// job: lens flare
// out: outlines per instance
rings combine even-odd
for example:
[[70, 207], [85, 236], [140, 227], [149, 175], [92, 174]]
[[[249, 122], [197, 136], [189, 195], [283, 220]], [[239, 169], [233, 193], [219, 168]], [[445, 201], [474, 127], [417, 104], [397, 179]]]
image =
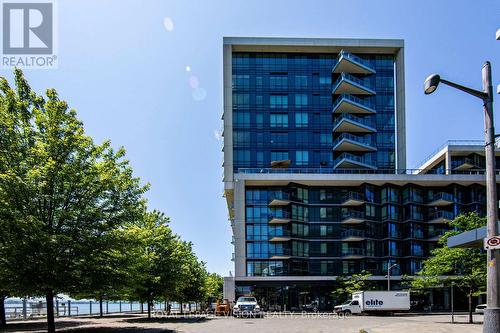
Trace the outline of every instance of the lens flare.
[[202, 101], [206, 98], [207, 94], [206, 90], [203, 88], [195, 88], [192, 92], [192, 96], [195, 101]]
[[169, 17], [165, 17], [164, 20], [164, 26], [166, 30], [170, 32], [173, 31], [174, 27], [174, 25], [173, 20]]
[[189, 84], [191, 88], [195, 89], [199, 87], [199, 81], [197, 77], [193, 75], [191, 76], [190, 76], [189, 80]]

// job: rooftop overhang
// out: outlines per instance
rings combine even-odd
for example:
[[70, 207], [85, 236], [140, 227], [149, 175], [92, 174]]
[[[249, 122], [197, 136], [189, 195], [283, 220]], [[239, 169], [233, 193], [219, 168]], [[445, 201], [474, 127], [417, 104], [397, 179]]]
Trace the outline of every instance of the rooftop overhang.
[[[309, 186], [359, 186], [366, 183], [380, 186], [386, 184], [391, 184], [401, 186], [412, 184], [423, 186], [447, 186], [451, 184], [457, 184], [465, 186], [475, 184], [485, 184], [485, 175], [466, 175], [456, 174], [448, 175], [426, 174], [331, 174], [323, 173], [319, 174], [279, 173], [265, 173], [267, 169], [262, 169], [262, 173], [239, 173], [235, 174], [235, 179], [239, 181], [245, 181], [245, 185], [256, 186], [262, 185], [279, 186], [284, 186], [293, 183]], [[500, 183], [500, 176], [497, 176], [497, 183]]]
[[[447, 241], [448, 247], [453, 248], [478, 248], [483, 247], [483, 240], [487, 235], [487, 231], [486, 227], [482, 227], [473, 230], [464, 232], [455, 236], [449, 237]], [[498, 227], [500, 230], [500, 222], [498, 222]]]
[[400, 49], [404, 48], [404, 40], [400, 39], [366, 39], [322, 38], [298, 38], [276, 37], [223, 37], [223, 45], [232, 45], [232, 50], [236, 52], [279, 52], [302, 53], [332, 53], [337, 54], [343, 49], [356, 53], [377, 54], [377, 53], [384, 54], [391, 53], [396, 54]]

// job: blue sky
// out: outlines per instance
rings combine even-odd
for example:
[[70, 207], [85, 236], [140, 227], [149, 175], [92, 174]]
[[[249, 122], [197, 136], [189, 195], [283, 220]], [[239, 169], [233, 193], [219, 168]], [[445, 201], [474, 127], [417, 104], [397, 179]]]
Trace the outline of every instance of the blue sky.
[[[55, 70], [26, 70], [25, 74], [34, 88], [40, 92], [54, 86], [85, 123], [86, 131], [98, 141], [110, 138], [115, 146], [125, 146], [137, 176], [152, 184], [148, 197], [150, 207], [164, 211], [172, 220], [172, 228], [185, 239], [194, 242], [196, 253], [207, 263], [208, 269], [225, 275], [234, 268], [230, 259], [232, 251], [230, 227], [223, 193], [221, 141], [218, 134], [222, 126], [220, 117], [222, 109], [222, 36], [238, 36], [332, 37], [339, 38], [400, 38], [405, 40], [407, 138], [408, 167], [413, 167], [447, 139], [483, 139], [483, 119], [480, 101], [443, 86], [433, 95], [423, 96], [423, 81], [431, 72], [439, 72], [443, 77], [481, 89], [481, 66], [486, 59], [492, 61], [494, 85], [500, 84], [500, 41], [495, 41], [495, 32], [500, 26], [500, 1], [489, 0], [467, 1], [401, 1], [333, 1], [271, 1], [230, 1], [58, 0], [58, 20], [59, 68]], [[1, 70], [0, 75], [12, 78], [11, 71]]]

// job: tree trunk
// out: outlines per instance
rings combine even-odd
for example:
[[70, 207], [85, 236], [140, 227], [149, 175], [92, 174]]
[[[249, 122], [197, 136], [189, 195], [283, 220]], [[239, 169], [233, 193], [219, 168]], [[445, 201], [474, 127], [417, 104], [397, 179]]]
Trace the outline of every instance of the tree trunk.
[[4, 328], [7, 326], [6, 319], [5, 310], [5, 306], [4, 302], [5, 300], [5, 296], [0, 296], [0, 328]]
[[53, 290], [48, 290], [46, 296], [47, 316], [47, 332], [50, 333], [55, 333], [56, 329], [55, 327], [54, 314], [54, 295]]
[[152, 301], [148, 299], [147, 304], [148, 319], [151, 319], [151, 305]]
[[184, 303], [180, 302], [180, 314], [183, 315], [183, 304]]
[[102, 295], [99, 299], [99, 316], [102, 317], [103, 317], [103, 300]]
[[469, 324], [472, 324], [473, 322], [473, 317], [472, 300], [472, 290], [470, 290], [468, 296], [468, 301], [469, 309], [468, 307], [469, 313]]

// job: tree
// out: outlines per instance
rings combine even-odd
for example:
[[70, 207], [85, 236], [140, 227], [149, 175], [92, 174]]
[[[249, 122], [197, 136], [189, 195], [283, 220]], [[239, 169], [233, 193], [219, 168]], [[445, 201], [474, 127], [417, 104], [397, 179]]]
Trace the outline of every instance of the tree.
[[457, 216], [450, 224], [452, 230], [445, 233], [439, 240], [440, 247], [436, 248], [431, 252], [432, 256], [423, 262], [423, 269], [417, 273], [417, 277], [411, 282], [412, 287], [418, 289], [423, 289], [440, 285], [453, 281], [457, 287], [465, 291], [468, 295], [469, 307], [469, 323], [473, 323], [472, 310], [472, 297], [483, 292], [486, 284], [486, 254], [481, 248], [450, 248], [446, 246], [448, 238], [461, 232], [475, 229], [485, 225], [487, 220], [481, 217], [475, 212]]
[[170, 219], [163, 214], [157, 211], [151, 212], [144, 212], [142, 217], [136, 224], [129, 227], [126, 231], [132, 239], [137, 239], [137, 244], [133, 252], [134, 261], [130, 293], [134, 298], [138, 299], [142, 302], [146, 301], [148, 306], [148, 318], [151, 318], [151, 308], [154, 300], [167, 299], [173, 295], [176, 287], [176, 282], [180, 279], [182, 269], [181, 265], [182, 249], [181, 242], [178, 236], [174, 234], [168, 225]]
[[331, 296], [333, 297], [336, 302], [343, 302], [347, 299], [350, 298], [353, 292], [371, 289], [368, 279], [373, 275], [363, 270], [360, 274], [354, 274], [350, 276], [340, 276], [335, 280], [339, 283], [339, 287], [335, 290], [331, 292]]
[[214, 297], [217, 299], [222, 299], [223, 297], [223, 289], [224, 281], [223, 277], [216, 273], [211, 273], [207, 275], [205, 286], [206, 292], [206, 296], [209, 297]]
[[183, 241], [181, 244], [181, 277], [177, 282], [176, 295], [176, 300], [182, 303], [195, 301], [196, 302], [205, 300], [206, 296], [206, 287], [207, 273], [204, 262], [198, 260], [192, 249], [192, 243]]
[[47, 89], [45, 97], [37, 95], [29, 86], [21, 71], [15, 69], [15, 89], [11, 88], [5, 78], [0, 78], [0, 212], [1, 226], [14, 231], [7, 235], [17, 239], [2, 239], [2, 245], [9, 258], [16, 257], [24, 263], [17, 268], [19, 278], [15, 285], [23, 287], [27, 295], [37, 296], [46, 295], [48, 331], [55, 332], [53, 297], [59, 292], [74, 293], [79, 292], [79, 281], [86, 263], [99, 256], [102, 250], [113, 246], [110, 235], [125, 224], [135, 220], [140, 212], [143, 193], [147, 190], [147, 186], [141, 186], [139, 179], [133, 177], [123, 148], [114, 151], [109, 142], [97, 145], [84, 132], [83, 124], [77, 119], [76, 111], [69, 109], [65, 101], [60, 100], [54, 89]]

